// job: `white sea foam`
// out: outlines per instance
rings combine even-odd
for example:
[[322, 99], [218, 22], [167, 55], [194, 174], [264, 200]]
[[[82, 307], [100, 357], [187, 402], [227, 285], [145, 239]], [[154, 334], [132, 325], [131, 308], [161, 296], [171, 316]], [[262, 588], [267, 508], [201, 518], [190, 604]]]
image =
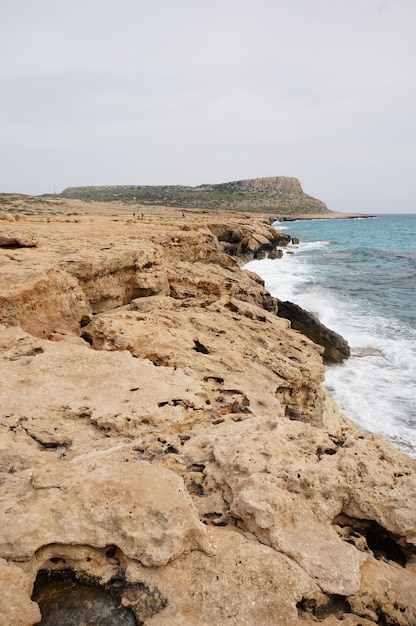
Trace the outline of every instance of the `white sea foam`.
[[301, 252], [327, 246], [327, 241], [288, 246], [282, 259], [274, 260], [265, 259], [248, 263], [246, 268], [257, 273], [264, 279], [266, 287], [272, 295], [282, 300], [289, 300], [318, 315], [321, 322], [346, 338], [352, 350], [352, 357], [342, 365], [327, 367], [325, 384], [343, 412], [352, 419], [366, 432], [378, 433], [409, 454], [416, 457], [416, 418], [415, 395], [416, 365], [416, 330], [406, 327], [399, 319], [383, 317], [366, 302], [347, 298], [342, 291], [325, 288], [325, 276], [320, 274], [322, 268], [315, 269]]
[[325, 385], [345, 414], [355, 421], [363, 431], [378, 433], [412, 456], [416, 456], [416, 442], [414, 426], [408, 418], [408, 407], [414, 392], [412, 381], [408, 378], [403, 378], [402, 373], [383, 356], [371, 356], [353, 357], [340, 366], [331, 366], [326, 369]]
[[319, 249], [330, 245], [330, 241], [316, 241], [312, 242], [301, 242], [297, 244], [290, 243], [284, 250], [284, 254], [290, 253], [295, 254], [315, 249]]

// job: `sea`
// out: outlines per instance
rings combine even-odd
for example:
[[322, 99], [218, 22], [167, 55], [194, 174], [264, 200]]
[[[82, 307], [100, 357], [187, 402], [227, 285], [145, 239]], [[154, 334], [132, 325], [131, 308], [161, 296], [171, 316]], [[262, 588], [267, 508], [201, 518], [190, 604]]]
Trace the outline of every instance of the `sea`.
[[408, 455], [416, 458], [416, 214], [394, 214], [352, 219], [315, 219], [273, 223], [275, 228], [299, 239], [299, 244], [291, 243], [285, 248], [281, 259], [265, 259], [249, 262], [245, 267], [261, 276], [269, 293], [282, 300], [288, 300], [317, 315], [323, 324], [342, 335], [350, 345], [351, 357], [342, 364], [327, 366], [324, 384], [345, 415], [351, 419], [366, 433], [377, 433]]

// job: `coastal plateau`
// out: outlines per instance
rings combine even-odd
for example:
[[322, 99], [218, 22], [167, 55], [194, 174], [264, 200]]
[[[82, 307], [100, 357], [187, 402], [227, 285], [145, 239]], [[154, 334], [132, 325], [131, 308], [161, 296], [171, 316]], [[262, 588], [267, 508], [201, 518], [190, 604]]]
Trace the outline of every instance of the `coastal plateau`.
[[149, 206], [133, 210], [122, 202], [92, 202], [64, 197], [37, 199], [10, 196], [0, 221], [0, 581], [0, 626], [73, 623], [169, 625], [337, 626], [414, 626], [416, 622], [416, 463], [376, 435], [365, 435], [341, 414], [324, 389], [324, 361], [339, 362], [348, 357], [348, 345], [295, 307], [270, 296], [259, 277], [243, 268], [245, 260], [278, 254], [291, 238], [271, 227], [269, 215]]
[[218, 184], [205, 184], [195, 187], [174, 185], [168, 186], [140, 186], [136, 185], [110, 186], [68, 187], [62, 192], [61, 197], [99, 201], [119, 201], [149, 205], [158, 205], [176, 207], [184, 207], [211, 209], [232, 209], [241, 211], [282, 212], [289, 215], [302, 213], [309, 214], [329, 214], [329, 210], [323, 202], [305, 194], [298, 179], [293, 177], [279, 176], [263, 178], [249, 179]]

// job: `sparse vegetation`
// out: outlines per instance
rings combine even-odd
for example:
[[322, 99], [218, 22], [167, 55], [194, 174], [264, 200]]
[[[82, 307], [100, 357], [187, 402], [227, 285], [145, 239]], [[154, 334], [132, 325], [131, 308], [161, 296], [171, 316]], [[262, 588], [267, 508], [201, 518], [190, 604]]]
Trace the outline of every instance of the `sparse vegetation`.
[[324, 203], [304, 193], [298, 180], [290, 177], [274, 177], [231, 182], [213, 185], [207, 184], [196, 187], [182, 186], [138, 186], [134, 185], [118, 186], [104, 186], [70, 187], [66, 189], [60, 194], [62, 198], [70, 198], [88, 201], [111, 202], [120, 202], [135, 205], [142, 205], [167, 206], [179, 208], [228, 209], [242, 211], [274, 212], [279, 211], [286, 214], [307, 213], [325, 213], [329, 211]]

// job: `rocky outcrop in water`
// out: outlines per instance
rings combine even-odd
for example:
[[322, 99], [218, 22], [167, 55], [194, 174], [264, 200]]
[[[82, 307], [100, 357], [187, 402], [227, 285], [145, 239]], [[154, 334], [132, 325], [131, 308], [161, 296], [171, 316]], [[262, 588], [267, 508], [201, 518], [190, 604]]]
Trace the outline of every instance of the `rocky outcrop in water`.
[[350, 349], [345, 339], [338, 334], [328, 328], [320, 322], [316, 314], [308, 312], [297, 305], [288, 301], [279, 301], [277, 316], [285, 318], [290, 320], [292, 328], [301, 332], [310, 339], [324, 348], [323, 358], [326, 363], [339, 363], [350, 357]]
[[[342, 415], [323, 389], [323, 349], [277, 314], [280, 303], [269, 295], [259, 276], [240, 269], [238, 253], [252, 258], [275, 246], [278, 236], [263, 220], [231, 214], [193, 214], [154, 209], [138, 221], [127, 215], [112, 216], [110, 207], [105, 215], [43, 220], [32, 217], [27, 227], [37, 240], [37, 247], [0, 247], [0, 341], [2, 372], [0, 383], [0, 576], [3, 592], [0, 601], [0, 624], [22, 626], [38, 623], [51, 624], [62, 618], [63, 606], [82, 622], [88, 604], [91, 614], [110, 615], [113, 624], [179, 625], [297, 625], [352, 626], [389, 625], [413, 626], [416, 622], [416, 463], [375, 435], [364, 435]], [[0, 227], [3, 233], [12, 227], [6, 220]]]

